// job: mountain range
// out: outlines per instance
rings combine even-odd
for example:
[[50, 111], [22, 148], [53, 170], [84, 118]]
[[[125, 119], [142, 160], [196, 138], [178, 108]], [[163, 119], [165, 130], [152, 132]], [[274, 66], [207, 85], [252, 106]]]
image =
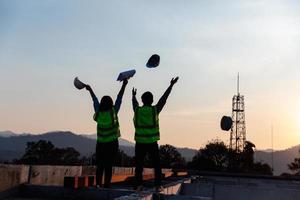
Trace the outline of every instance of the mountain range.
[[[96, 134], [87, 135], [85, 134], [80, 135], [67, 131], [61, 131], [49, 132], [41, 134], [32, 134], [28, 133], [20, 134], [14, 133], [10, 131], [2, 131], [0, 134], [0, 161], [11, 161], [14, 159], [19, 158], [24, 154], [27, 142], [43, 140], [51, 141], [55, 146], [61, 148], [68, 147], [72, 147], [79, 151], [81, 155], [88, 156], [94, 153], [96, 141]], [[299, 157], [300, 155], [299, 153], [300, 145], [299, 145], [283, 150], [273, 152], [273, 166], [275, 175], [279, 175], [285, 172], [290, 173], [287, 166], [288, 163], [292, 162], [295, 157]], [[272, 166], [272, 150], [260, 151], [262, 150], [255, 150], [255, 160], [258, 161], [265, 162]], [[134, 156], [134, 143], [129, 141], [125, 139], [119, 138], [120, 149], [130, 156]], [[193, 157], [197, 151], [196, 149], [186, 148], [176, 148], [187, 161], [191, 161]]]
[[[96, 141], [96, 134], [88, 135], [80, 135], [67, 131], [61, 131], [49, 132], [41, 134], [17, 134], [10, 131], [4, 131], [0, 133], [0, 161], [10, 161], [14, 159], [19, 158], [24, 154], [27, 142], [43, 140], [51, 141], [55, 146], [61, 148], [68, 147], [72, 147], [79, 151], [82, 156], [88, 156], [94, 153]], [[124, 151], [128, 156], [134, 156], [134, 146], [135, 144], [125, 139], [121, 138], [119, 140], [120, 149]], [[189, 162], [192, 158], [197, 150], [186, 148], [178, 148], [178, 150]]]

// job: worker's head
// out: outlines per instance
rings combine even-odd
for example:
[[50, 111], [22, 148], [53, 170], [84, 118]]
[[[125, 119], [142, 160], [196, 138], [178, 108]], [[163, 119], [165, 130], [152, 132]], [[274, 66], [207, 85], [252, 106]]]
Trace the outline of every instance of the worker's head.
[[141, 97], [142, 101], [145, 106], [151, 106], [153, 102], [153, 96], [151, 92], [148, 91], [144, 93], [143, 94]]
[[99, 109], [99, 111], [107, 111], [112, 109], [113, 107], [113, 101], [111, 97], [109, 96], [103, 96], [100, 102]]

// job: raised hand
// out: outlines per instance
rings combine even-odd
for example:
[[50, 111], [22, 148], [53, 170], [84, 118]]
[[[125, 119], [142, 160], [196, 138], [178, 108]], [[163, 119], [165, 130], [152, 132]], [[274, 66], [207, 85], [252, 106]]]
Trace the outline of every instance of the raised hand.
[[124, 79], [123, 81], [123, 85], [127, 85], [128, 83], [128, 79]]
[[170, 85], [172, 85], [173, 86], [176, 82], [177, 84], [177, 82], [179, 78], [180, 77], [175, 77], [177, 78], [172, 78], [171, 82], [170, 80]]
[[135, 96], [136, 96], [137, 92], [137, 90], [138, 89], [134, 88], [132, 90], [132, 95]]
[[85, 86], [86, 90], [91, 91], [92, 90], [90, 86], [91, 85], [87, 85]]

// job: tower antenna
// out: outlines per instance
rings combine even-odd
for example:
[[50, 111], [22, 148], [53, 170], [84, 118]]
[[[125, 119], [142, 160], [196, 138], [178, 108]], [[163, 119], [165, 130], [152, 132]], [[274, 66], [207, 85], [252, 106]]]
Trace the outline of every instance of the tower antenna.
[[239, 82], [239, 74], [238, 72], [237, 81], [237, 94], [234, 95], [232, 99], [232, 117], [233, 123], [231, 128], [230, 137], [230, 147], [231, 149], [236, 151], [237, 152], [242, 152], [244, 149], [244, 147], [246, 139], [246, 130], [245, 115], [245, 111], [244, 96], [240, 95]]
[[237, 94], [239, 95], [240, 94], [239, 91], [239, 74], [238, 72], [237, 81]]

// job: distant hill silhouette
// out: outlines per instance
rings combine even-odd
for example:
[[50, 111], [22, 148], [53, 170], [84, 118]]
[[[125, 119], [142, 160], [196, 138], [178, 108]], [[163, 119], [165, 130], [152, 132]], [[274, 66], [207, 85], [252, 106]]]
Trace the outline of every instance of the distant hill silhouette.
[[[96, 140], [81, 135], [77, 135], [71, 132], [66, 131], [66, 132], [61, 131], [55, 132], [50, 132], [42, 134], [35, 135], [31, 134], [25, 135], [21, 135], [15, 134], [11, 132], [10, 136], [7, 135], [7, 131], [3, 132], [0, 132], [0, 160], [5, 161], [9, 161], [13, 159], [21, 157], [24, 154], [27, 142], [33, 141], [46, 140], [51, 141], [55, 146], [60, 148], [67, 147], [73, 147], [81, 153], [81, 155], [85, 155], [87, 156], [93, 153], [95, 149]], [[120, 138], [120, 146], [124, 147], [122, 143], [127, 144], [130, 142]], [[126, 146], [123, 148], [126, 149]]]
[[[62, 131], [50, 132], [42, 134], [37, 135], [31, 134], [17, 134], [10, 131], [0, 132], [0, 161], [10, 161], [14, 159], [19, 158], [24, 154], [27, 142], [33, 141], [44, 140], [48, 140], [52, 142], [55, 146], [60, 148], [67, 147], [72, 147], [79, 151], [83, 155], [87, 156], [92, 154], [95, 150], [96, 136], [95, 134], [89, 135], [78, 135], [71, 132], [66, 131]], [[300, 145], [297, 145], [288, 149], [279, 151], [274, 151], [274, 174], [279, 175], [284, 172], [290, 172], [287, 167], [287, 164], [293, 161], [294, 158], [299, 156], [298, 152], [300, 148]], [[124, 151], [128, 156], [134, 156], [134, 143], [124, 139], [120, 139], [120, 149]], [[271, 166], [271, 149], [266, 151], [255, 151], [255, 160], [265, 162]], [[197, 150], [189, 148], [177, 148], [177, 149], [187, 161], [191, 161]]]
[[0, 130], [0, 137], [6, 137], [19, 136], [24, 135], [22, 136], [26, 135], [30, 135], [25, 133], [19, 134], [15, 133], [11, 131], [3, 131], [1, 132]]
[[[299, 157], [300, 156], [299, 153], [300, 145], [297, 145], [290, 148], [283, 150], [274, 151], [273, 155], [274, 165], [274, 175], [279, 175], [284, 172], [291, 173], [291, 172], [286, 165], [293, 161], [295, 157]], [[271, 167], [272, 165], [271, 156], [272, 154], [270, 150], [266, 151], [256, 151], [255, 154], [255, 160], [258, 161], [262, 161], [269, 164]]]
[[[79, 151], [83, 155], [87, 156], [93, 153], [95, 149], [96, 138], [96, 134], [88, 135], [78, 135], [71, 132], [65, 131], [50, 132], [42, 134], [34, 135], [36, 134], [18, 134], [8, 131], [0, 132], [0, 161], [10, 161], [14, 159], [19, 158], [24, 154], [27, 142], [43, 140], [47, 140], [52, 142], [55, 146], [60, 148], [67, 147], [72, 147]], [[124, 139], [120, 138], [119, 141], [121, 151], [122, 149], [128, 156], [134, 156], [134, 143]], [[187, 148], [178, 148], [178, 151], [186, 158], [189, 162], [195, 154], [196, 150]]]

